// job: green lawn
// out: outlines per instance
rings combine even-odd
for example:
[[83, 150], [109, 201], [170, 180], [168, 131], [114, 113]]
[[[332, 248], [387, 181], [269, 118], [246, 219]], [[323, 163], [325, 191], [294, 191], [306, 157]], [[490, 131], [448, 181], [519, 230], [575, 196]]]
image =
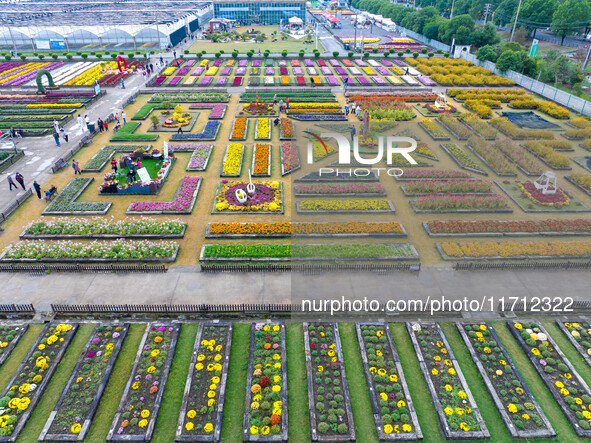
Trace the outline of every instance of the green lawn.
[[[151, 179], [155, 179], [156, 176], [162, 165], [162, 160], [157, 160], [148, 158], [141, 160], [141, 168], [146, 167]], [[118, 169], [118, 180], [120, 184], [124, 184], [128, 183], [127, 175], [128, 171], [128, 167]], [[136, 178], [138, 177], [136, 173]]]

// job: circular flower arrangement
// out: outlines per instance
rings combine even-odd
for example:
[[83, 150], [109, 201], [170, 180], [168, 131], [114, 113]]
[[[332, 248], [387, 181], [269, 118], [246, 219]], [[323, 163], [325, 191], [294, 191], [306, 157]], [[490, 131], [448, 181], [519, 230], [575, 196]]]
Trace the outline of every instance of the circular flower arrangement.
[[256, 212], [260, 211], [269, 212], [281, 212], [282, 208], [282, 191], [280, 183], [276, 181], [253, 181], [255, 188], [255, 193], [252, 195], [247, 194], [248, 198], [245, 203], [241, 203], [236, 196], [236, 191], [241, 190], [247, 193], [247, 188], [248, 182], [226, 182], [221, 184], [216, 200], [215, 209], [217, 212], [230, 211], [236, 212], [240, 211], [249, 212]]

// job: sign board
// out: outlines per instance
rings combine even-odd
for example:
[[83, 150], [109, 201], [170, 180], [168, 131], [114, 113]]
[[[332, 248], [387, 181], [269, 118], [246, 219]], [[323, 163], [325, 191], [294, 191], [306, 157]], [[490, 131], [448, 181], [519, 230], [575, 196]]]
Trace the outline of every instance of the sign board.
[[531, 57], [535, 57], [537, 52], [539, 40], [537, 39], [533, 39], [533, 40], [529, 55]]
[[36, 39], [36, 45], [37, 49], [50, 49], [50, 43], [49, 39]]
[[139, 169], [138, 168], [137, 172], [141, 181], [145, 184], [151, 182], [152, 180], [150, 177], [149, 173], [146, 168], [147, 167], [143, 167]]
[[168, 157], [169, 147], [168, 142], [164, 142], [163, 145], [163, 158], [165, 161]]
[[50, 41], [50, 45], [51, 49], [66, 49], [65, 41], [63, 40], [57, 40], [51, 39]]

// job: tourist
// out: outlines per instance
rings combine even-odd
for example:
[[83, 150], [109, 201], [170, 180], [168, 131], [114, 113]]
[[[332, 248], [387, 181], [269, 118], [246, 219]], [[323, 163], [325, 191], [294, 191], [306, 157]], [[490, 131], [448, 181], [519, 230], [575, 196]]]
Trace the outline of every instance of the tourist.
[[279, 102], [279, 113], [281, 113], [283, 111], [284, 103], [282, 99]]
[[117, 162], [114, 157], [113, 159], [112, 157], [110, 164], [111, 164], [111, 168], [116, 175], [118, 168]]
[[41, 187], [35, 179], [33, 186], [38, 197], [38, 199], [41, 199]]
[[108, 124], [106, 120], [103, 123], [104, 128], [105, 132], [107, 132], [109, 128], [108, 129]]
[[345, 115], [348, 116], [349, 114], [349, 105], [350, 104], [346, 103], [344, 108], [345, 110]]
[[53, 124], [55, 131], [58, 132], [60, 128], [59, 123], [56, 119], [54, 119]]
[[149, 67], [148, 76], [150, 72], [154, 72], [154, 68], [152, 63], [149, 64]]
[[83, 124], [83, 120], [80, 114], [79, 114], [77, 118], [78, 124], [80, 127], [82, 132], [86, 131], [85, 130], [85, 128]]
[[124, 78], [121, 78], [121, 89], [125, 89], [125, 87]]
[[121, 122], [119, 120], [119, 114], [117, 113], [116, 112], [114, 118], [117, 122], [117, 123]]
[[10, 129], [10, 134], [12, 138], [15, 138], [16, 136], [16, 132], [14, 128], [12, 126]]
[[258, 55], [261, 56], [261, 50], [259, 47]]
[[102, 120], [103, 119], [98, 118], [97, 121], [97, 125], [99, 129], [100, 132], [102, 133], [104, 129], [104, 124]]
[[23, 138], [22, 131], [19, 127], [18, 129], [17, 127], [16, 134], [19, 139], [22, 139]]
[[173, 58], [176, 59], [177, 58], [177, 54], [176, 51], [173, 51]]
[[89, 128], [90, 121], [88, 115], [86, 114], [84, 118], [84, 119], [86, 126], [87, 129], [90, 133], [90, 126]]
[[285, 107], [285, 112], [287, 113], [289, 110], [289, 97], [286, 98]]
[[123, 120], [123, 124], [126, 124], [126, 115], [125, 111], [122, 111], [121, 116], [121, 117]]
[[15, 175], [15, 177], [16, 181], [20, 184], [23, 190], [27, 189], [25, 188], [24, 179], [23, 175], [18, 172]]
[[162, 56], [160, 56], [160, 64], [164, 65], [164, 60]]
[[354, 137], [356, 133], [356, 130], [354, 126], [351, 126], [350, 129], [351, 140], [353, 141]]
[[346, 92], [348, 85], [349, 77], [347, 77], [349, 76], [345, 77], [344, 82], [344, 89]]
[[80, 169], [79, 162], [75, 160], [73, 160], [72, 163], [72, 167], [74, 170], [75, 175], [77, 174], [81, 175], [81, 171]]
[[9, 184], [9, 190], [12, 191], [12, 187], [14, 186], [18, 191], [18, 188], [16, 184], [14, 182], [11, 176], [9, 175], [7, 178], [7, 180]]
[[278, 126], [280, 121], [279, 118], [275, 118], [274, 122], [274, 126]]
[[142, 73], [144, 81], [146, 81], [146, 76], [147, 74], [145, 69], [142, 69]]
[[59, 135], [58, 132], [54, 132], [53, 136], [57, 146], [61, 146], [59, 139]]
[[273, 102], [274, 107], [277, 103], [277, 94], [274, 94], [273, 101]]
[[137, 169], [140, 169], [141, 167], [141, 161], [138, 159], [136, 162]]
[[355, 115], [359, 118], [361, 110], [361, 107], [358, 105], [357, 104], [355, 111]]
[[67, 144], [69, 140], [69, 138], [68, 134], [63, 127], [60, 129], [60, 133], [63, 138], [64, 139]]
[[177, 134], [183, 134], [183, 131], [180, 123], [179, 122], [178, 127]]

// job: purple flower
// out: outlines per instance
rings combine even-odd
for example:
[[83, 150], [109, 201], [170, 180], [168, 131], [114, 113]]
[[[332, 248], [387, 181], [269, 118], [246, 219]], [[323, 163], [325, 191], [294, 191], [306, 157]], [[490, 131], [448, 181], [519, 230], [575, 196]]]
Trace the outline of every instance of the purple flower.
[[120, 335], [120, 333], [118, 332], [114, 332], [112, 336], [114, 339], [118, 338]]
[[122, 434], [124, 432], [124, 428], [122, 427], [120, 427], [117, 432], [117, 434]]
[[155, 386], [156, 386], [160, 383], [158, 381], [154, 381], [153, 384]]
[[97, 338], [94, 338], [92, 341], [93, 344], [96, 344], [100, 342], [100, 340], [97, 336]]
[[167, 347], [166, 343], [165, 345], [164, 343], [162, 346], [162, 349], [166, 349]]
[[97, 357], [100, 357], [102, 355], [102, 351], [98, 351], [96, 354]]
[[162, 332], [166, 331], [166, 327], [164, 326], [162, 326], [158, 328], [159, 333], [160, 332]]
[[144, 350], [150, 350], [151, 349], [150, 345], [145, 345], [144, 348]]
[[95, 353], [94, 351], [90, 351], [87, 353], [87, 357], [91, 358], [92, 357], [96, 354]]
[[140, 401], [143, 402], [144, 401], [144, 397], [142, 397], [144, 396], [140, 397]]

